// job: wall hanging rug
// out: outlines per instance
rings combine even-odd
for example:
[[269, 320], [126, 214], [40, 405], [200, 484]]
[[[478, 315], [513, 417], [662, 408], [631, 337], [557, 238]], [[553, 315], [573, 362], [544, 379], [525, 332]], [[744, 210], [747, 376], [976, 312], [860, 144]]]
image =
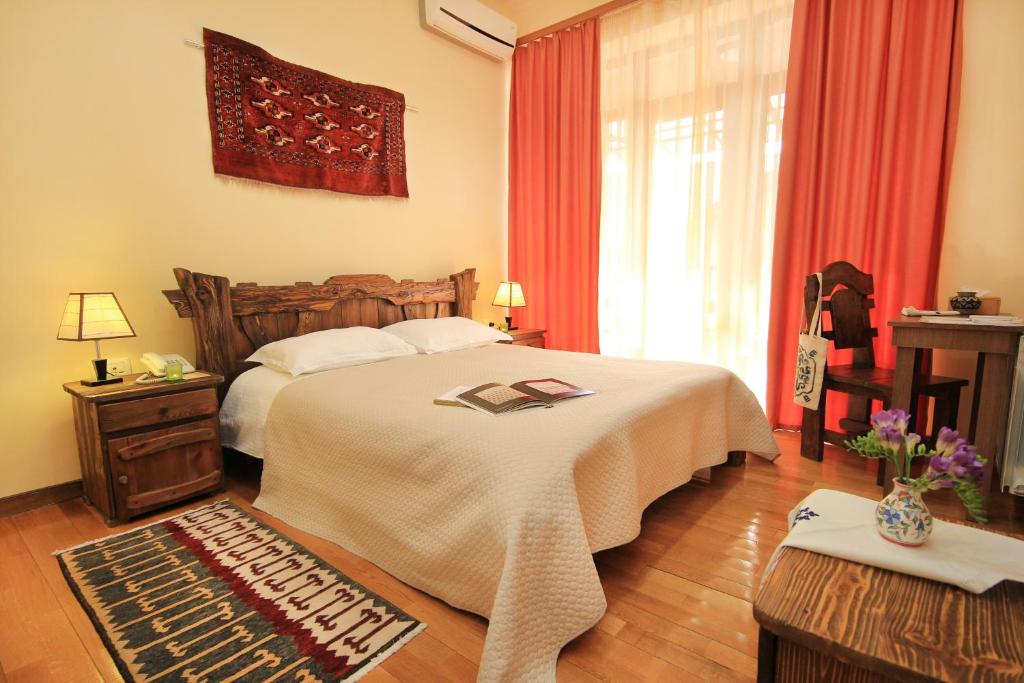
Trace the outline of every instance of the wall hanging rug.
[[138, 529], [55, 553], [65, 577], [127, 681], [355, 681], [421, 631], [426, 626], [326, 564], [301, 546], [273, 530], [226, 500]]
[[405, 103], [403, 94], [376, 86], [354, 83], [274, 58], [261, 48], [228, 35], [204, 28], [207, 93], [215, 172], [288, 186], [325, 189], [346, 193], [408, 197], [403, 126]]

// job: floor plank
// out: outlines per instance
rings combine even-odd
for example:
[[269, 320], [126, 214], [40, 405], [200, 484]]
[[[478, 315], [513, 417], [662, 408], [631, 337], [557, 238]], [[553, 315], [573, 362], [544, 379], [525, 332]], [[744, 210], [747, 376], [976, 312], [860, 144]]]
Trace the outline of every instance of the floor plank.
[[103, 680], [118, 680], [118, 673], [116, 667], [88, 617], [69, 588], [52, 553], [56, 550], [79, 544], [83, 540], [82, 536], [65, 514], [59, 503], [34, 510], [17, 516], [15, 523], [25, 545], [33, 559], [40, 574], [49, 587]]
[[89, 682], [103, 680], [54, 593], [42, 575], [11, 518], [0, 518], [0, 608], [0, 660], [7, 679], [10, 683], [25, 681], [52, 681]]
[[[693, 483], [663, 496], [646, 511], [641, 535], [632, 543], [595, 555], [609, 607], [601, 622], [565, 647], [558, 664], [559, 682], [667, 680], [754, 681], [756, 674], [757, 627], [749, 604], [766, 562], [787, 531], [787, 512], [815, 488], [828, 487], [870, 497], [880, 497], [873, 464], [829, 446], [821, 464], [798, 457], [799, 434], [776, 433], [784, 454], [773, 464], [751, 456], [744, 467], [716, 469], [710, 483]], [[79, 500], [48, 506], [0, 521], [0, 683], [121, 680], [112, 660], [61, 576], [53, 551], [140, 526], [225, 497], [303, 545], [346, 574], [428, 624], [429, 628], [364, 678], [371, 683], [473, 680], [482, 654], [487, 622], [408, 586], [354, 554], [283, 523], [251, 507], [259, 486], [251, 467], [231, 469], [227, 492], [170, 508], [111, 530], [97, 512]], [[1003, 495], [996, 529], [1022, 532], [1021, 503]], [[956, 501], [927, 500], [936, 513], [959, 514]]]

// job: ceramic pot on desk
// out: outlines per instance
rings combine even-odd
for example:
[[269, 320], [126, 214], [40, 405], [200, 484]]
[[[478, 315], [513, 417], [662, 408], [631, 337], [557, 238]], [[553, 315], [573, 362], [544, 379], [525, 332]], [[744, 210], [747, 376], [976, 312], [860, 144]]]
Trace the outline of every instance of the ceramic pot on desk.
[[962, 315], [970, 315], [976, 313], [983, 303], [975, 291], [959, 291], [956, 295], [950, 298], [950, 307]]
[[880, 534], [887, 540], [905, 546], [918, 546], [924, 543], [931, 534], [933, 526], [932, 516], [923, 501], [920, 492], [909, 487], [897, 478], [893, 480], [894, 489], [878, 503], [875, 514], [876, 522]]

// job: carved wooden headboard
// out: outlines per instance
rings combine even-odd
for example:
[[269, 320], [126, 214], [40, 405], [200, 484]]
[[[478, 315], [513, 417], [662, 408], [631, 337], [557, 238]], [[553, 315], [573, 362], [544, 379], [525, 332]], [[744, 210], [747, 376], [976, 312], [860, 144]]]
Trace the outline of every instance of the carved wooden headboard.
[[253, 365], [244, 361], [256, 349], [273, 341], [321, 330], [356, 326], [381, 327], [407, 319], [459, 316], [470, 317], [478, 285], [472, 268], [433, 282], [395, 281], [387, 275], [343, 275], [331, 277], [321, 285], [303, 282], [285, 286], [259, 286], [251, 281], [232, 286], [226, 277], [196, 273], [177, 267], [174, 272], [180, 288], [163, 292], [182, 318], [191, 318], [195, 337], [198, 368], [222, 374], [226, 379], [223, 391], [242, 372]]

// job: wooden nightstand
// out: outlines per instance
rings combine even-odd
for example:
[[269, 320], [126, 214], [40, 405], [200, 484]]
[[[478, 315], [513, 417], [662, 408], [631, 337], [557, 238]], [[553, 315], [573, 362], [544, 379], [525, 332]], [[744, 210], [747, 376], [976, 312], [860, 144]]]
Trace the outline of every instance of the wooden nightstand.
[[223, 481], [223, 464], [219, 438], [217, 386], [223, 382], [222, 376], [197, 372], [195, 377], [178, 383], [135, 384], [136, 375], [126, 377], [124, 383], [92, 387], [75, 382], [65, 384], [64, 388], [72, 397], [84, 493], [88, 501], [102, 512], [108, 524], [126, 521], [132, 517], [195, 495], [219, 489]]
[[545, 329], [539, 329], [519, 328], [507, 333], [514, 338], [510, 341], [503, 341], [498, 343], [537, 347], [535, 348], [545, 348]]

